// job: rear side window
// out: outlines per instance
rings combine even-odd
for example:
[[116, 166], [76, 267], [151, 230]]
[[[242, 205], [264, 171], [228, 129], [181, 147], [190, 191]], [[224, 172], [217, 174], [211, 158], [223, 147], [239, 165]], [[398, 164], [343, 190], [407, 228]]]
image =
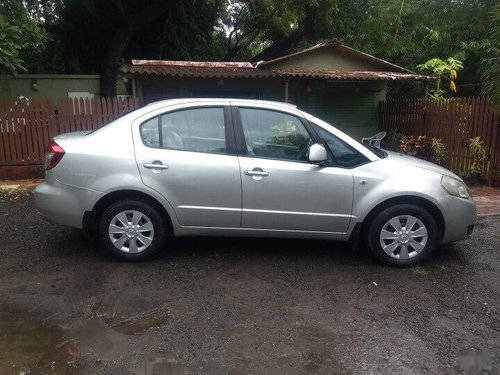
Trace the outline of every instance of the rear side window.
[[147, 147], [211, 153], [225, 153], [226, 146], [224, 109], [221, 107], [212, 107], [208, 108], [195, 108], [176, 111], [164, 114], [151, 119], [141, 124], [140, 129], [140, 133], [143, 142]]
[[353, 168], [362, 164], [368, 163], [369, 159], [360, 153], [352, 147], [334, 135], [329, 132], [318, 126], [315, 126], [315, 130], [322, 139], [329, 149], [334, 158], [334, 161], [337, 166], [345, 168]]
[[155, 117], [141, 124], [140, 129], [141, 137], [144, 144], [149, 147], [158, 148], [160, 147], [159, 126], [158, 127], [159, 121], [158, 117]]

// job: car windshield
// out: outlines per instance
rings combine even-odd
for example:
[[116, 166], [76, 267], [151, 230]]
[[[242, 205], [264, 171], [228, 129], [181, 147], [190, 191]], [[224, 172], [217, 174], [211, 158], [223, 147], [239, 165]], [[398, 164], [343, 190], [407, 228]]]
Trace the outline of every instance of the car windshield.
[[371, 145], [363, 143], [362, 144], [363, 146], [372, 152], [380, 158], [383, 159], [387, 157], [388, 155], [388, 153], [382, 149], [378, 147]]

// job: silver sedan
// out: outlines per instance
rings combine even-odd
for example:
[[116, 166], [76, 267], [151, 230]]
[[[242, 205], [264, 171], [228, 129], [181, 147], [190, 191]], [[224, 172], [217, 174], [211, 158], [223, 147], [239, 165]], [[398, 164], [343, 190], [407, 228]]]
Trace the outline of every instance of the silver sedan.
[[210, 235], [215, 236], [258, 236], [342, 240], [368, 247], [378, 260], [388, 265], [407, 266], [422, 262], [437, 245], [463, 239], [471, 235], [476, 219], [476, 209], [467, 187], [457, 175], [437, 165], [411, 157], [364, 146], [332, 126], [288, 104], [253, 100], [227, 99], [179, 99], [159, 102], [138, 109], [93, 132], [70, 133], [57, 136], [50, 142], [46, 162], [46, 179], [35, 191], [37, 208], [41, 214], [58, 223], [79, 228], [99, 237], [104, 247], [123, 260], [141, 260], [150, 257], [167, 246], [172, 236]]

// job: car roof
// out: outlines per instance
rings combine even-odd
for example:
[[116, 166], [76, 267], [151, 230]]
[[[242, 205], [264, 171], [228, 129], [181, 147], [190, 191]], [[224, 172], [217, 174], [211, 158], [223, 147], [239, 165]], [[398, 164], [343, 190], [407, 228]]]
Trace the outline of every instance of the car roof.
[[148, 104], [146, 107], [159, 107], [172, 105], [179, 104], [196, 103], [213, 102], [215, 101], [220, 102], [226, 102], [228, 105], [233, 102], [237, 102], [239, 104], [260, 106], [261, 105], [270, 105], [279, 107], [292, 108], [297, 108], [297, 105], [291, 103], [287, 103], [278, 101], [263, 100], [257, 99], [226, 98], [225, 98], [182, 98], [178, 99], [170, 99], [153, 102]]
[[360, 147], [359, 143], [338, 129], [322, 120], [317, 118], [310, 114], [299, 110], [296, 105], [277, 101], [260, 100], [252, 99], [228, 98], [182, 98], [180, 99], [171, 99], [154, 102], [139, 108], [121, 117], [109, 124], [115, 123], [119, 124], [130, 120], [134, 121], [139, 118], [154, 113], [158, 114], [158, 112], [169, 107], [186, 104], [187, 106], [207, 103], [208, 106], [215, 105], [230, 105], [241, 106], [258, 107], [270, 109], [280, 109], [291, 114], [299, 114], [338, 137], [352, 146], [373, 161], [379, 159], [375, 154], [365, 147]]

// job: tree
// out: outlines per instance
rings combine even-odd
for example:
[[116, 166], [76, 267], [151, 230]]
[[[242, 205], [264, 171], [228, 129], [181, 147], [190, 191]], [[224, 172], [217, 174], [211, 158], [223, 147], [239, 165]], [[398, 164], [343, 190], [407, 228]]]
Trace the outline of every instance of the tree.
[[19, 51], [21, 47], [20, 29], [6, 21], [5, 18], [0, 16], [0, 73], [8, 73], [15, 75], [17, 71], [21, 70], [26, 71], [26, 68], [22, 65], [23, 61], [19, 57]]
[[[115, 95], [115, 81], [121, 62], [132, 58], [159, 59], [250, 61], [267, 60], [290, 53], [325, 40], [335, 40], [413, 70], [422, 61], [426, 61], [436, 56], [450, 56], [464, 63], [458, 81], [461, 95], [479, 94], [481, 74], [486, 87], [494, 81], [496, 70], [484, 71], [481, 66], [494, 66], [494, 57], [498, 56], [498, 44], [488, 31], [499, 28], [488, 24], [488, 15], [494, 7], [498, 7], [498, 0], [360, 0], [354, 1], [332, 0], [185, 0], [1, 0], [0, 13], [9, 24], [25, 31], [22, 38], [8, 47], [18, 46], [7, 53], [17, 56], [30, 73], [67, 73], [102, 74], [101, 95], [109, 96]], [[4, 31], [11, 44], [14, 32]], [[50, 34], [51, 40], [39, 38]]]
[[6, 73], [15, 74], [19, 71], [27, 71], [25, 65], [29, 63], [28, 54], [34, 55], [43, 50], [49, 38], [48, 35], [36, 18], [31, 18], [28, 14], [27, 3], [11, 0], [5, 0], [0, 3], [0, 73]]
[[405, 0], [402, 8], [402, 0], [389, 0], [384, 2], [376, 1], [367, 1], [367, 15], [359, 18], [359, 23], [356, 27], [357, 35], [351, 33], [344, 39], [347, 44], [412, 70], [422, 61], [426, 61], [436, 56], [449, 56], [462, 61], [464, 66], [458, 80], [461, 95], [479, 95], [481, 70], [481, 62], [484, 51], [466, 47], [483, 40], [489, 29], [487, 22], [488, 14], [496, 4], [498, 0]]
[[139, 0], [111, 0], [107, 1], [91, 0], [65, 0], [61, 9], [60, 17], [53, 33], [61, 43], [61, 47], [66, 49], [74, 64], [66, 64], [65, 68], [71, 71], [101, 73], [101, 96], [112, 96], [116, 95], [116, 80], [122, 59], [137, 58], [173, 58], [182, 55], [181, 51], [196, 50], [196, 46], [204, 44], [199, 35], [210, 35], [216, 20], [216, 12], [221, 0], [203, 1], [193, 0], [189, 1]]
[[463, 68], [462, 62], [451, 57], [443, 61], [441, 58], [433, 58], [424, 63], [417, 66], [417, 69], [425, 72], [429, 72], [433, 73], [436, 79], [436, 88], [430, 92], [430, 96], [433, 98], [438, 98], [443, 97], [446, 91], [441, 88], [442, 81], [448, 81], [450, 91], [455, 94], [457, 91], [455, 81], [458, 75], [458, 70]]
[[489, 38], [485, 44], [486, 50], [485, 52], [491, 56], [483, 60], [482, 64], [485, 68], [482, 77], [483, 85], [481, 93], [491, 99], [496, 107], [500, 110], [500, 4], [498, 4], [491, 13]]
[[[489, 29], [487, 22], [488, 13], [498, 0], [361, 0], [356, 1], [320, 0], [307, 0], [303, 1], [289, 0], [274, 1], [256, 0], [254, 1], [232, 1], [232, 3], [243, 4], [248, 11], [244, 17], [231, 16], [226, 23], [226, 30], [233, 30], [232, 26], [237, 25], [238, 40], [249, 40], [249, 36], [258, 34], [247, 49], [243, 42], [238, 44], [244, 48], [237, 49], [236, 56], [230, 55], [231, 59], [247, 59], [250, 52], [261, 49], [251, 57], [252, 61], [266, 60], [295, 51], [326, 39], [335, 39], [353, 47], [413, 70], [422, 61], [426, 61], [436, 56], [450, 56], [465, 63], [459, 81], [462, 94], [479, 94], [481, 72], [479, 68], [486, 51], [474, 51], [464, 47], [483, 40]], [[265, 18], [265, 10], [275, 10], [271, 17]], [[234, 37], [235, 33], [229, 35]]]

